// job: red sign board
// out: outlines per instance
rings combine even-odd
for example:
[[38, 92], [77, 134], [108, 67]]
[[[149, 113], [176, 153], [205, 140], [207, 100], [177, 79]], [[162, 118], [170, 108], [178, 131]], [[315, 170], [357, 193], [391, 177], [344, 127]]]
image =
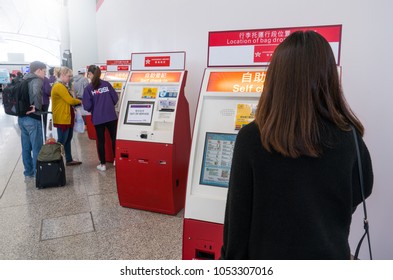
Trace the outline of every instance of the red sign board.
[[274, 51], [276, 47], [276, 46], [271, 45], [269, 46], [254, 46], [254, 62], [269, 62]]
[[335, 55], [337, 64], [339, 65], [341, 37], [342, 25], [333, 25], [329, 26], [297, 27], [251, 30], [229, 31], [209, 32], [209, 61], [208, 66], [244, 66], [267, 65], [276, 47], [287, 37], [295, 31], [304, 31], [311, 30], [316, 32], [323, 36], [330, 44]]
[[118, 67], [117, 65], [117, 70], [120, 71], [129, 71], [129, 67], [131, 66], [128, 65], [119, 65]]
[[131, 65], [131, 60], [107, 60], [107, 63], [105, 64], [110, 65]]
[[99, 68], [100, 66], [100, 70], [105, 71], [107, 70], [107, 66], [105, 65], [100, 65]]
[[266, 71], [248, 71], [246, 72], [210, 72], [209, 80], [207, 88], [207, 92], [257, 92], [262, 93], [266, 76]]
[[148, 56], [150, 57], [145, 57], [145, 61], [144, 66], [147, 67], [153, 67], [170, 66], [170, 56]]
[[129, 80], [131, 82], [135, 82], [140, 83], [138, 82], [149, 83], [176, 83], [180, 82], [181, 72], [133, 72]]

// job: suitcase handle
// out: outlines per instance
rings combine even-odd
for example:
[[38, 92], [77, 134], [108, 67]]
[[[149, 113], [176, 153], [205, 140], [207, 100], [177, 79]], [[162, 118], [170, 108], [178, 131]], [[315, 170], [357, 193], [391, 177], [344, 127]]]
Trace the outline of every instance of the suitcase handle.
[[49, 113], [53, 114], [53, 113], [49, 111], [43, 112], [45, 111], [43, 111], [39, 112], [39, 113], [41, 117], [42, 130], [43, 144], [45, 143], [46, 139], [45, 134], [44, 121], [43, 117], [45, 114], [49, 114]]

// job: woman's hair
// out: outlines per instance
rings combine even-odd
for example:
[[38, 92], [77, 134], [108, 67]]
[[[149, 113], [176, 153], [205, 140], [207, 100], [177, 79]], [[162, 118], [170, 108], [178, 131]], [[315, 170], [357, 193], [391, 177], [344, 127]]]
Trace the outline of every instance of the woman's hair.
[[55, 67], [51, 67], [49, 70], [49, 75], [52, 76], [54, 75], [54, 71]]
[[259, 129], [263, 147], [269, 151], [273, 149], [285, 156], [294, 158], [304, 155], [318, 157], [322, 152], [324, 141], [321, 136], [321, 121], [326, 120], [334, 124], [342, 130], [349, 131], [352, 123], [363, 136], [364, 129], [361, 123], [349, 107], [343, 95], [334, 55], [330, 46], [324, 37], [313, 31], [298, 31], [290, 35], [276, 48], [267, 72], [264, 88], [257, 108], [255, 121]]
[[57, 77], [58, 81], [61, 77], [61, 75], [72, 75], [72, 73], [73, 73], [71, 69], [65, 66], [60, 66], [62, 67], [55, 67], [54, 70], [54, 75]]
[[60, 73], [61, 67], [54, 67], [54, 71], [52, 72], [54, 72], [54, 76], [58, 79], [60, 77]]
[[100, 84], [100, 80], [101, 72], [100, 67], [99, 67], [95, 65], [90, 65], [88, 68], [88, 74], [89, 72], [93, 74], [93, 77], [91, 82], [94, 90], [98, 88]]

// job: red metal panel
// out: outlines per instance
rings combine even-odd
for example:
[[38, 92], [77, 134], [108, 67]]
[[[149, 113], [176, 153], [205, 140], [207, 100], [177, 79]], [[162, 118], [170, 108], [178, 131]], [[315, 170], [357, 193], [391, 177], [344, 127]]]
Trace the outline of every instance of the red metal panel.
[[211, 259], [218, 259], [220, 256], [220, 252], [223, 242], [223, 224], [220, 224], [190, 219], [184, 219], [183, 230], [183, 250], [182, 248], [183, 257], [182, 255], [183, 260], [187, 260], [198, 259], [202, 260]]
[[88, 136], [88, 138], [92, 140], [96, 140], [96, 133], [95, 128], [92, 122], [92, 118], [91, 115], [87, 115], [85, 119], [86, 120], [86, 124]]
[[180, 208], [176, 205], [174, 198], [179, 190], [176, 183], [176, 180], [173, 175], [173, 145], [158, 143], [152, 143], [132, 141], [117, 140], [116, 147], [116, 178], [120, 205], [128, 207], [146, 210], [168, 214], [175, 214], [184, 207], [184, 198], [180, 204]]

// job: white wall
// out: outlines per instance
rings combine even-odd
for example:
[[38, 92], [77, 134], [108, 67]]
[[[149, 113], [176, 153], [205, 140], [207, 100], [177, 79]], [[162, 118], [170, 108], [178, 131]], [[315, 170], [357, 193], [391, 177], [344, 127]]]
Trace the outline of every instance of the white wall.
[[73, 69], [74, 74], [77, 74], [77, 70], [98, 62], [97, 34], [96, 19], [96, 0], [69, 0], [65, 1], [68, 12], [68, 21], [70, 41], [70, 47], [72, 55]]
[[[186, 92], [190, 105], [192, 121], [194, 117], [203, 72], [207, 59], [207, 40], [209, 31], [251, 29], [339, 24], [343, 24], [341, 62], [343, 69], [343, 81], [344, 91], [348, 101], [366, 127], [365, 139], [371, 153], [374, 167], [375, 182], [373, 195], [367, 201], [371, 235], [375, 259], [393, 259], [393, 191], [392, 187], [393, 171], [393, 96], [391, 88], [393, 77], [393, 0], [360, 0], [356, 1], [344, 0], [283, 0], [279, 1], [253, 0], [201, 0], [197, 1], [171, 0], [166, 1], [158, 0], [147, 1], [143, 0], [105, 0], [97, 13], [98, 49], [99, 62], [109, 59], [129, 59], [132, 52], [166, 51], [184, 50], [187, 54], [186, 67], [189, 71]], [[360, 206], [354, 217], [350, 240], [353, 251], [362, 232], [361, 215]], [[360, 258], [367, 258], [366, 250], [362, 250]], [[82, 28], [81, 38], [86, 36], [86, 28]]]

